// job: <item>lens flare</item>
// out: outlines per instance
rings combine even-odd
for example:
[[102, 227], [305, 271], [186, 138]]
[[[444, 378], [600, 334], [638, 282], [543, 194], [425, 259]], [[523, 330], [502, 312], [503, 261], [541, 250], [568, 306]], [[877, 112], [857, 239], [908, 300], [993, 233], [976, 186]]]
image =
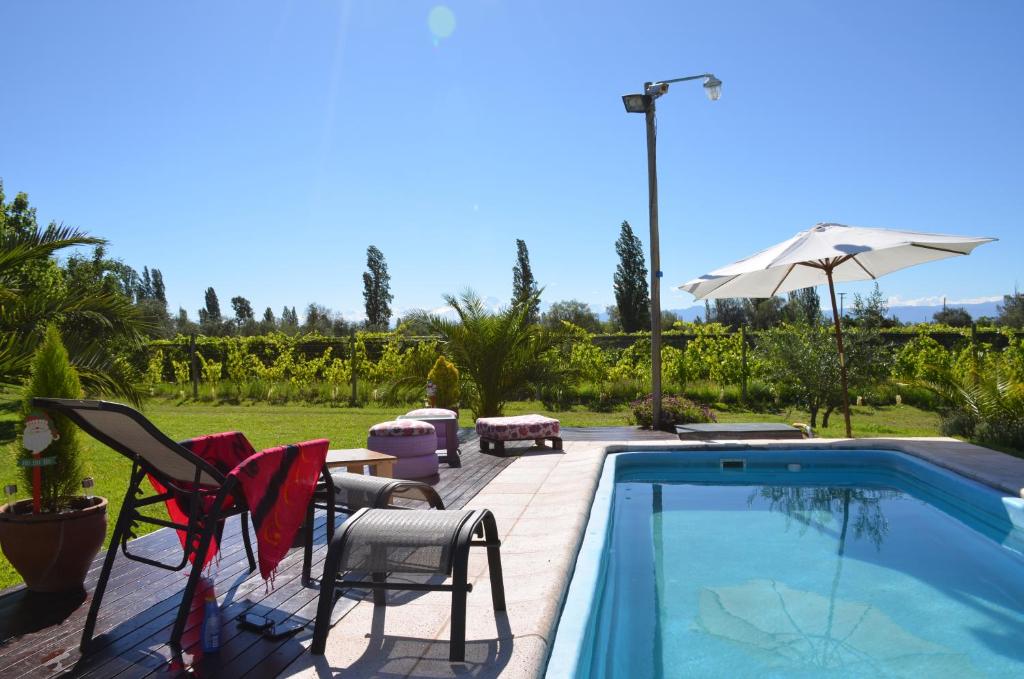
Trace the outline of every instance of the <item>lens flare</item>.
[[428, 16], [428, 26], [430, 31], [434, 37], [435, 44], [438, 44], [440, 40], [450, 37], [454, 32], [456, 25], [455, 16], [451, 9], [443, 5], [438, 5], [431, 9]]

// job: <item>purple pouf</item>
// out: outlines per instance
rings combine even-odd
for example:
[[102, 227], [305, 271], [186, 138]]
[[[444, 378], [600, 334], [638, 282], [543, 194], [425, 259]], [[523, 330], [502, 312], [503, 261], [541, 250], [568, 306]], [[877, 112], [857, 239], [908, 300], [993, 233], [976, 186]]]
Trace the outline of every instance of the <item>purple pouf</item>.
[[369, 450], [395, 456], [394, 478], [417, 480], [435, 477], [438, 473], [438, 460], [436, 452], [437, 433], [431, 424], [415, 420], [396, 420], [375, 425], [370, 428], [366, 446]]

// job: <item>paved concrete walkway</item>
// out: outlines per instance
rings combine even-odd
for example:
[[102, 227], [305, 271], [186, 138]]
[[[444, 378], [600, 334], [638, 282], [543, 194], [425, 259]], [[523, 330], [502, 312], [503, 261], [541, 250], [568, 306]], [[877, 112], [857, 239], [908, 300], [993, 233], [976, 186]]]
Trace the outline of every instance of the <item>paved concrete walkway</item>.
[[606, 453], [628, 450], [791, 449], [812, 447], [897, 450], [919, 457], [1015, 496], [1024, 496], [1024, 460], [954, 440], [942, 439], [887, 439], [713, 442], [566, 441], [564, 452], [542, 451], [525, 453], [481, 491], [466, 507], [486, 507], [494, 512], [503, 540], [502, 555], [508, 611], [497, 615], [491, 609], [486, 559], [482, 549], [470, 559], [470, 574], [475, 587], [468, 598], [466, 663], [450, 663], [447, 659], [450, 616], [449, 593], [388, 593], [389, 606], [375, 609], [370, 600], [362, 600], [333, 627], [325, 657], [303, 654], [282, 676], [321, 677], [537, 677], [542, 675]]

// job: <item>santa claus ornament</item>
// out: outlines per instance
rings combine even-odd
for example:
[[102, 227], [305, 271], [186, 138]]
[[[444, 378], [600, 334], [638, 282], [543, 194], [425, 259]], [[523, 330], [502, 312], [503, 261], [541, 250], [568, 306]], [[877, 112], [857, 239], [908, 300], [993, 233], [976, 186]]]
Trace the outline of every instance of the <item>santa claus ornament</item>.
[[41, 513], [41, 501], [42, 467], [55, 465], [57, 461], [56, 456], [43, 457], [41, 453], [55, 441], [59, 439], [60, 435], [50, 417], [41, 411], [32, 411], [26, 419], [23, 437], [23, 447], [32, 453], [31, 458], [25, 458], [18, 461], [19, 466], [33, 468], [33, 513]]

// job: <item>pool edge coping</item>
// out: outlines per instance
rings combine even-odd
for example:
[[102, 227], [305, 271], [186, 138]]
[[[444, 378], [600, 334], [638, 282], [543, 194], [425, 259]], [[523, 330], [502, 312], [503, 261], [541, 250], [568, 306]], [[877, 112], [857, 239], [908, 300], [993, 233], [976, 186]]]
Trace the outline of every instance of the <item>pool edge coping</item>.
[[[546, 654], [536, 672], [535, 677], [572, 677], [586, 635], [575, 634], [569, 650], [556, 652], [558, 629], [574, 581], [580, 554], [603, 548], [603, 539], [588, 546], [588, 537], [596, 531], [595, 517], [605, 527], [609, 519], [611, 504], [606, 501], [599, 510], [601, 515], [595, 515], [594, 511], [602, 483], [607, 475], [615, 475], [615, 465], [605, 465], [608, 455], [624, 452], [761, 450], [791, 450], [813, 448], [840, 450], [877, 450], [897, 452], [919, 459], [1010, 496], [1024, 499], [1024, 460], [1005, 453], [945, 437], [904, 438], [768, 440], [629, 442], [603, 442], [597, 462], [601, 467], [590, 493], [590, 505], [586, 521], [574, 537], [565, 543], [574, 546], [570, 567], [563, 573], [558, 604], [543, 636], [547, 642]], [[589, 589], [593, 589], [594, 580], [599, 576], [600, 565], [590, 567], [587, 573]], [[1000, 471], [1010, 471], [1017, 480], [1009, 483], [1000, 476]], [[594, 601], [590, 601], [580, 613], [589, 613]], [[584, 627], [583, 620], [574, 620], [574, 628]], [[558, 664], [550, 674], [552, 659]], [[606, 492], [610, 499], [610, 487]]]

